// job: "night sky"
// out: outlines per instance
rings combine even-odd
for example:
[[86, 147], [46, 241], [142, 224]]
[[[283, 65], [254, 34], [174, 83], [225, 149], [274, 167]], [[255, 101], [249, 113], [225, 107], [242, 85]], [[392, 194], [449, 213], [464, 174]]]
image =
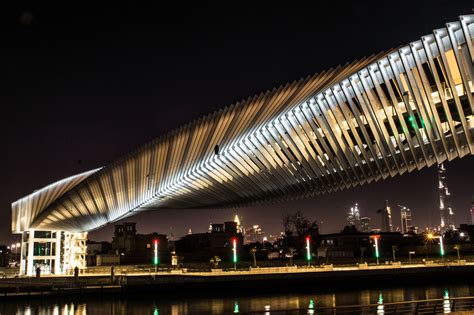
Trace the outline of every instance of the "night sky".
[[[190, 6], [180, 3], [174, 7], [105, 6], [97, 3], [93, 6], [21, 6], [2, 9], [0, 35], [0, 102], [2, 111], [0, 129], [1, 158], [0, 169], [0, 245], [19, 238], [10, 234], [12, 202], [56, 180], [104, 165], [145, 143], [183, 124], [227, 105], [274, 87], [371, 54], [413, 41], [463, 14], [472, 13], [470, 1], [457, 1], [361, 2], [320, 1], [319, 6], [306, 6], [293, 1], [294, 7], [281, 6], [272, 1], [236, 2]], [[139, 232], [157, 232], [182, 236], [190, 228], [195, 232], [205, 231], [209, 223], [230, 220], [236, 212], [244, 218], [244, 225], [260, 224], [269, 234], [281, 231], [281, 213], [301, 210], [311, 219], [322, 221], [322, 233], [339, 231], [345, 223], [346, 212], [354, 202], [359, 202], [362, 215], [371, 216], [375, 227], [381, 224], [376, 212], [388, 198], [395, 211], [395, 223], [399, 226], [399, 203], [412, 209], [414, 224], [421, 227], [439, 223], [436, 168], [430, 169], [337, 193], [289, 203], [275, 204], [271, 206], [233, 209], [193, 210], [163, 210], [147, 212], [128, 219], [137, 222]], [[467, 222], [473, 190], [474, 156], [447, 163], [449, 188], [452, 192], [456, 223]], [[114, 224], [89, 234], [92, 240], [110, 240]]]

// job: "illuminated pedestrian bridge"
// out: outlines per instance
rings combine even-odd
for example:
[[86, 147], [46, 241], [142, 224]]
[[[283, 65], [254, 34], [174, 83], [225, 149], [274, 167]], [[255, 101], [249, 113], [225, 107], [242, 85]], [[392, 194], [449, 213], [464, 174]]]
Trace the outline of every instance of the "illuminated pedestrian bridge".
[[224, 108], [181, 127], [162, 136], [104, 167], [67, 178], [34, 192], [12, 204], [12, 229], [15, 234], [33, 230], [86, 232], [142, 211], [152, 209], [226, 207], [296, 199], [339, 190], [391, 177], [474, 153], [473, 82], [474, 40], [474, 15], [467, 15], [405, 46], [355, 61], [273, 89]]

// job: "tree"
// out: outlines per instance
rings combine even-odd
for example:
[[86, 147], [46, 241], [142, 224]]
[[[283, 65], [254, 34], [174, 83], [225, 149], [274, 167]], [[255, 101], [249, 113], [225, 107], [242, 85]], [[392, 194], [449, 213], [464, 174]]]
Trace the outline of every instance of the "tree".
[[396, 261], [396, 251], [398, 251], [398, 247], [396, 245], [392, 245], [392, 251], [393, 261]]
[[250, 251], [251, 255], [252, 254], [254, 262], [254, 267], [257, 267], [256, 255], [257, 249], [256, 247], [252, 247]]
[[341, 233], [349, 234], [352, 233], [356, 233], [358, 232], [357, 228], [353, 225], [346, 225], [341, 231]]
[[282, 224], [285, 231], [285, 234], [282, 240], [282, 248], [289, 250], [293, 248], [294, 252], [286, 255], [291, 255], [291, 263], [294, 255], [298, 255], [296, 249], [303, 251], [306, 245], [305, 237], [309, 236], [314, 247], [317, 245], [317, 240], [319, 233], [318, 225], [316, 220], [312, 221], [305, 217], [301, 211], [296, 211], [295, 213], [283, 215], [282, 220]]
[[291, 267], [293, 264], [293, 258], [296, 253], [296, 249], [292, 247], [291, 246], [288, 250], [290, 251], [286, 254], [289, 259], [289, 263]]
[[461, 246], [460, 244], [456, 244], [453, 246], [453, 250], [454, 248], [457, 252], [457, 256], [459, 261], [461, 259], [460, 252]]
[[218, 256], [214, 256], [214, 257], [210, 259], [210, 263], [213, 264], [214, 269], [217, 269], [220, 261], [221, 261], [220, 257]]
[[285, 235], [290, 236], [288, 235], [292, 235], [292, 229], [291, 231], [292, 223], [292, 215], [288, 214], [284, 214], [282, 218], [282, 223], [284, 230]]
[[289, 236], [293, 235], [302, 236], [306, 236], [311, 235], [315, 236], [319, 234], [318, 224], [316, 220], [311, 222], [308, 218], [306, 218], [300, 210], [292, 214], [287, 214], [283, 215], [282, 222], [283, 227], [285, 232], [285, 235]]

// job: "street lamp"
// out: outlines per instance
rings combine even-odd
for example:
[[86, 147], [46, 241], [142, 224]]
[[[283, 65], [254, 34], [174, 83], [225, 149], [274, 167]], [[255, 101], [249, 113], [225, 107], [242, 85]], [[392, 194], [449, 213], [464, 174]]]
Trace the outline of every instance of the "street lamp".
[[310, 236], [307, 236], [306, 239], [306, 247], [307, 253], [306, 257], [308, 262], [308, 266], [310, 266], [311, 257], [310, 242]]
[[445, 256], [443, 241], [443, 236], [441, 235], [435, 235], [431, 233], [428, 233], [427, 236], [427, 238], [431, 240], [432, 239], [439, 239], [440, 250], [440, 254], [442, 258], [443, 262], [444, 260], [444, 254]]
[[370, 237], [374, 239], [375, 255], [375, 256], [377, 260], [377, 265], [379, 265], [379, 257], [380, 257], [379, 253], [378, 240], [380, 237], [380, 235], [374, 235]]
[[461, 260], [460, 253], [460, 246], [461, 245], [457, 244], [453, 247], [457, 252], [458, 261], [459, 260]]
[[232, 238], [233, 252], [233, 258], [234, 270], [236, 270], [237, 256], [237, 238], [233, 237], [235, 238]]
[[155, 239], [153, 242], [154, 247], [153, 248], [154, 254], [153, 261], [155, 268], [155, 274], [157, 271], [157, 265], [159, 264], [158, 249], [158, 239]]

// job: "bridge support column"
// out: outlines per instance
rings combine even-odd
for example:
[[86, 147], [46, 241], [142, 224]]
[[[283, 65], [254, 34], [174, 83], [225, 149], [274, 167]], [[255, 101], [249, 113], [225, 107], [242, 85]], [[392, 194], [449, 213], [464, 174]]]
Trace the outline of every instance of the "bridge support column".
[[77, 266], [80, 272], [82, 272], [86, 269], [87, 265], [86, 263], [87, 247], [86, 243], [87, 239], [87, 232], [74, 233], [68, 232], [63, 232], [63, 255], [62, 259], [63, 265], [63, 274], [72, 274]]
[[44, 231], [31, 229], [23, 232], [22, 236], [20, 260], [20, 275], [25, 275], [32, 276], [36, 274], [37, 267], [39, 268], [41, 274], [59, 274], [60, 261], [58, 258], [61, 251], [59, 246], [61, 239], [61, 231]]
[[81, 272], [86, 268], [86, 260], [87, 248], [86, 244], [87, 238], [87, 232], [79, 233], [73, 233], [65, 231], [47, 231], [31, 229], [23, 232], [20, 260], [20, 275], [34, 276], [38, 267], [42, 275], [54, 274], [58, 275], [63, 274], [72, 274], [77, 266]]

